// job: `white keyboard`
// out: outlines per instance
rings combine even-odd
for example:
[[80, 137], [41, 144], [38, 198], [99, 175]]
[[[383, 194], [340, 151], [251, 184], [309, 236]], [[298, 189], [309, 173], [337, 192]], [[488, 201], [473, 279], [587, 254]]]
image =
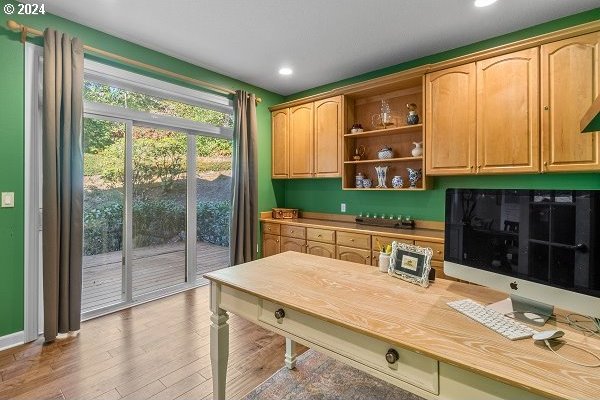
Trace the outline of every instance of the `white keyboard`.
[[499, 312], [485, 307], [470, 299], [465, 299], [447, 303], [448, 306], [485, 326], [490, 329], [500, 334], [510, 340], [517, 340], [531, 337], [531, 336], [539, 332], [526, 325], [518, 322], [513, 319], [506, 316]]

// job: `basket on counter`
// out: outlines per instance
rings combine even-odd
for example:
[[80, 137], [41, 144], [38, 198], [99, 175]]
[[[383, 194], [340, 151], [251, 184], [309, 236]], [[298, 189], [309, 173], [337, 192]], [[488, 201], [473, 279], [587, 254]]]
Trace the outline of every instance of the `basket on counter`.
[[275, 219], [289, 219], [298, 218], [299, 214], [299, 210], [298, 209], [290, 208], [272, 208], [272, 218]]

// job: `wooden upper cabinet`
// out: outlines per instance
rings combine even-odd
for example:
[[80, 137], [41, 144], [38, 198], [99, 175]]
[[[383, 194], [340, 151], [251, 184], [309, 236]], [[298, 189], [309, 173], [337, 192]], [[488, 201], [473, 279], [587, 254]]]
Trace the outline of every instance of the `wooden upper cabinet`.
[[477, 173], [522, 173], [539, 171], [539, 48], [533, 48], [492, 58], [477, 62]]
[[338, 96], [332, 98], [314, 102], [314, 115], [315, 119], [314, 134], [314, 172], [317, 177], [341, 177], [342, 132], [342, 97]]
[[600, 31], [552, 43], [541, 46], [541, 61], [542, 151], [543, 171], [579, 171], [600, 169], [599, 144], [598, 133], [580, 133], [580, 120], [600, 92]]
[[312, 177], [314, 172], [313, 162], [314, 158], [314, 132], [313, 109], [313, 103], [310, 103], [290, 108], [289, 117], [289, 157], [290, 161], [289, 172], [289, 178], [308, 177]]
[[288, 173], [289, 158], [288, 139], [289, 131], [288, 118], [289, 108], [272, 112], [272, 178], [288, 178]]
[[476, 97], [476, 80], [475, 63], [468, 64], [428, 74], [426, 78], [426, 106], [425, 131], [426, 175], [459, 175], [473, 173], [476, 155], [476, 109], [475, 105]]

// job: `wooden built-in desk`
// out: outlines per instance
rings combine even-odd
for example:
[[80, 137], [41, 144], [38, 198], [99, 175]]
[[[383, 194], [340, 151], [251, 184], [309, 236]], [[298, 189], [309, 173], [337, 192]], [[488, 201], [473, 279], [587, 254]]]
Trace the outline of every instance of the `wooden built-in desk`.
[[[458, 399], [513, 398], [518, 399], [563, 398], [574, 399], [600, 397], [600, 369], [577, 366], [563, 361], [543, 346], [537, 345], [530, 339], [511, 341], [446, 306], [448, 301], [469, 297], [484, 304], [500, 300], [507, 295], [483, 287], [439, 279], [426, 288], [410, 284], [361, 264], [293, 252], [281, 254], [204, 275], [211, 281], [211, 355], [215, 399], [224, 399], [228, 352], [228, 311], [288, 338], [286, 365], [294, 366], [293, 342], [298, 342], [428, 399]], [[600, 352], [600, 340], [596, 337], [587, 337], [563, 324], [557, 324], [566, 332], [565, 339]], [[390, 348], [399, 352], [399, 360], [390, 365], [384, 356]], [[591, 362], [584, 353], [564, 353], [583, 362]], [[274, 314], [282, 308], [286, 315], [278, 320]], [[557, 351], [569, 351], [566, 346]]]

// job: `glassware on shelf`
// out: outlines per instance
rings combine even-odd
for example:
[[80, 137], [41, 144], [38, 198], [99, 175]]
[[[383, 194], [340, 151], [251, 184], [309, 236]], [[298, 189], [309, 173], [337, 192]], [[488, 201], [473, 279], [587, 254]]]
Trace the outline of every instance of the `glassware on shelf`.
[[381, 100], [380, 112], [376, 114], [372, 115], [372, 123], [373, 129], [384, 129], [390, 126], [394, 125], [394, 119], [389, 103], [385, 100]]

